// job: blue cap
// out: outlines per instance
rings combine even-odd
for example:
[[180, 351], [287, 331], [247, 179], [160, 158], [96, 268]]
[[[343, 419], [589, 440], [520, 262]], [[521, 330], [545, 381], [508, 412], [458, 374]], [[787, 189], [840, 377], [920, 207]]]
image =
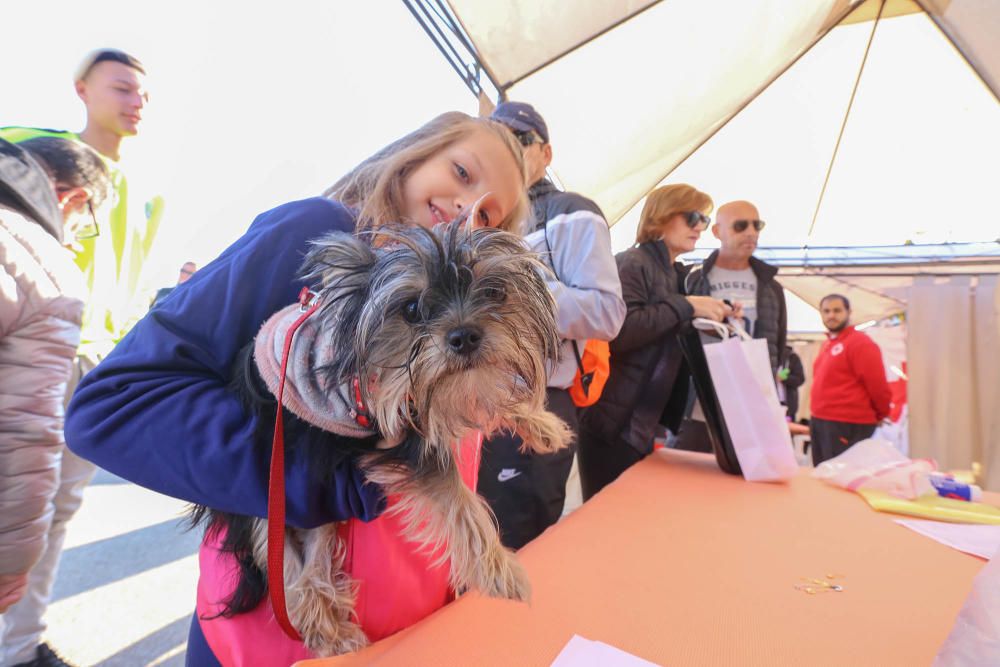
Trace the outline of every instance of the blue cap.
[[532, 131], [539, 135], [544, 143], [549, 143], [549, 136], [546, 123], [540, 114], [530, 104], [521, 102], [502, 102], [495, 109], [491, 115], [492, 119], [502, 123], [517, 132], [527, 132]]

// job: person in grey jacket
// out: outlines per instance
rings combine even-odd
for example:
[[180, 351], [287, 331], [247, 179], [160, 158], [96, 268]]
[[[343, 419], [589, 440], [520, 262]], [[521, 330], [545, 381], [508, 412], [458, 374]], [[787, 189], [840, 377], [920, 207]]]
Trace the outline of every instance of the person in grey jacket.
[[[0, 139], [0, 311], [0, 530], [0, 612], [6, 617], [27, 589], [30, 572], [55, 539], [50, 532], [55, 521], [53, 499], [59, 482], [61, 458], [65, 450], [63, 427], [64, 402], [79, 339], [86, 285], [68, 247], [77, 233], [97, 234], [93, 208], [106, 197], [111, 183], [102, 159], [85, 145], [65, 139], [47, 137], [30, 140], [16, 146]], [[36, 657], [37, 642], [22, 656], [5, 629], [0, 644], [2, 665], [27, 662]]]
[[[755, 205], [746, 201], [735, 201], [721, 205], [711, 232], [722, 242], [720, 249], [712, 253], [701, 265], [690, 270], [684, 282], [685, 294], [709, 296], [741, 304], [744, 327], [754, 338], [766, 339], [772, 369], [777, 383], [777, 375], [785, 362], [787, 335], [787, 310], [783, 288], [775, 279], [778, 269], [752, 256], [758, 245], [759, 236], [765, 225]], [[680, 449], [709, 452], [712, 448], [706, 425], [692, 405], [692, 413], [682, 424], [676, 445]], [[718, 340], [709, 334], [702, 334], [702, 340], [709, 344]]]
[[632, 465], [652, 452], [657, 425], [662, 424], [676, 430], [686, 401], [688, 378], [678, 337], [696, 316], [719, 321], [738, 312], [718, 299], [705, 296], [685, 296], [680, 290], [684, 269], [674, 262], [678, 255], [693, 250], [700, 235], [708, 226], [713, 203], [709, 196], [688, 185], [678, 184], [660, 187], [649, 194], [640, 216], [636, 246], [617, 255], [616, 259], [627, 309], [625, 321], [617, 337], [610, 343], [611, 371], [600, 400], [584, 413], [580, 429], [579, 448], [580, 477], [584, 500], [588, 500]]
[[[530, 104], [506, 101], [498, 105], [491, 117], [509, 127], [523, 147], [534, 220], [525, 239], [530, 248], [540, 253], [554, 272], [546, 281], [557, 305], [557, 322], [562, 341], [560, 360], [549, 365], [547, 407], [577, 432], [578, 410], [568, 392], [578, 371], [574, 344], [581, 354], [588, 339], [611, 341], [618, 333], [625, 318], [626, 309], [612, 252], [609, 227], [598, 205], [580, 194], [560, 191], [544, 176], [553, 156], [546, 121]], [[497, 436], [484, 444], [477, 491], [485, 498], [497, 517], [503, 544], [518, 549], [557, 521], [563, 512], [566, 485], [572, 465], [575, 447], [549, 455], [522, 454], [518, 436]]]

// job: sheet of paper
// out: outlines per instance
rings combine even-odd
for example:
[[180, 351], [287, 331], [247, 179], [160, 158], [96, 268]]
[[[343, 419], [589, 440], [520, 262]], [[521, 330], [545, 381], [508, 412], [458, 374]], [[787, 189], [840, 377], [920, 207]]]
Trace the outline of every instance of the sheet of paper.
[[926, 520], [896, 519], [897, 523], [948, 546], [961, 551], [989, 560], [1000, 552], [1000, 525], [959, 524]]
[[637, 657], [619, 649], [599, 641], [589, 640], [578, 635], [574, 635], [553, 662], [551, 667], [658, 667], [656, 664]]

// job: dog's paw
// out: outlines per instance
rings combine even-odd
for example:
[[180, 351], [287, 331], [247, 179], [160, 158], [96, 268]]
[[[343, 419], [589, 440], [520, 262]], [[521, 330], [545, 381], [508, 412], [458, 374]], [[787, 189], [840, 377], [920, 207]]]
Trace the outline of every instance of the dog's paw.
[[484, 579], [477, 588], [481, 594], [491, 597], [527, 602], [530, 598], [531, 589], [530, 582], [524, 569], [513, 553], [505, 549], [500, 549], [484, 574]]
[[554, 414], [548, 411], [540, 411], [518, 419], [515, 430], [523, 442], [521, 449], [524, 452], [530, 451], [535, 453], [544, 454], [558, 451], [568, 446], [572, 441], [574, 434], [564, 421]]

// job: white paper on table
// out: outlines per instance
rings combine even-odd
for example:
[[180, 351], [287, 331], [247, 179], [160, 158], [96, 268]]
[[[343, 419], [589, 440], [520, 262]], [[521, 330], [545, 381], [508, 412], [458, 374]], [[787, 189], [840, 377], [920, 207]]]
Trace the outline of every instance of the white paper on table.
[[632, 655], [622, 650], [601, 642], [584, 638], [578, 635], [574, 635], [552, 663], [552, 667], [658, 667], [656, 664]]
[[989, 560], [1000, 551], [1000, 525], [960, 524], [926, 520], [894, 519], [897, 523], [952, 548]]

